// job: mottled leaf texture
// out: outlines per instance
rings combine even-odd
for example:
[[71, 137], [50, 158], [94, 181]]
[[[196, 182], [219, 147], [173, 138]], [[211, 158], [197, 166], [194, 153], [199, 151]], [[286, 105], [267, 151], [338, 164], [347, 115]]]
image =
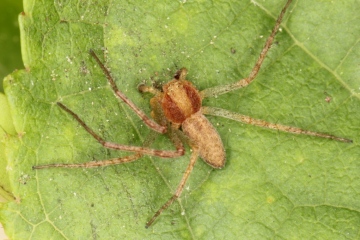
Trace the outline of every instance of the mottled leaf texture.
[[[74, 111], [98, 133], [110, 141], [140, 146], [150, 131], [128, 107], [116, 99], [103, 74], [89, 54], [92, 48], [111, 71], [119, 88], [149, 115], [149, 94], [141, 95], [137, 90], [137, 85], [143, 82], [160, 84], [171, 79], [176, 70], [182, 67], [188, 68], [188, 79], [201, 89], [231, 82], [247, 77], [285, 1], [123, 1], [39, 1], [29, 0], [24, 2], [24, 12], [20, 17], [22, 56], [25, 68], [8, 75], [4, 81], [4, 88], [16, 132], [3, 137], [1, 160], [7, 166], [0, 169], [7, 175], [6, 192], [15, 199], [1, 205], [0, 219], [9, 238], [14, 239], [326, 239], [359, 239], [360, 227], [360, 151], [359, 144], [360, 94], [359, 45], [360, 27], [359, 2], [355, 0], [324, 1], [294, 0], [282, 23], [281, 28], [256, 80], [246, 88], [204, 101], [204, 105], [219, 107], [269, 121], [354, 139], [352, 144], [273, 131], [216, 117], [208, 117], [222, 136], [228, 160], [222, 170], [214, 170], [202, 161], [198, 161], [181, 198], [162, 214], [148, 230], [144, 226], [153, 214], [173, 193], [189, 161], [190, 149], [182, 158], [168, 159], [144, 157], [135, 162], [122, 165], [91, 169], [54, 169], [32, 170], [33, 165], [53, 163], [71, 163], [105, 159], [130, 154], [102, 148], [76, 121], [58, 107], [56, 102], [60, 101]], [[166, 137], [161, 136], [151, 146], [162, 149], [173, 149]]]

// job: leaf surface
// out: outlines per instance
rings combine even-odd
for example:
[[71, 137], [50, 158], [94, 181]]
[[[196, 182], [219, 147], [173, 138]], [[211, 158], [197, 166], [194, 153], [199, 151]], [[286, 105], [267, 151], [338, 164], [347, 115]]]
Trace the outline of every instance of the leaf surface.
[[[173, 193], [188, 163], [189, 149], [184, 157], [173, 159], [146, 157], [132, 163], [96, 169], [58, 169], [30, 170], [33, 165], [52, 163], [71, 163], [125, 156], [129, 153], [104, 149], [67, 114], [55, 104], [60, 101], [74, 111], [95, 131], [110, 141], [139, 146], [150, 132], [127, 106], [116, 99], [100, 69], [87, 52], [93, 48], [110, 69], [119, 88], [149, 115], [149, 95], [143, 96], [136, 91], [137, 84], [169, 81], [179, 67], [188, 67], [188, 79], [201, 89], [240, 80], [248, 75], [264, 44], [284, 3], [237, 1], [162, 1], [158, 3], [129, 1], [59, 1], [51, 2], [27, 1], [24, 6], [25, 14], [20, 18], [23, 61], [27, 70], [19, 70], [5, 79], [5, 92], [9, 102], [17, 135], [5, 141], [7, 168], [13, 191], [20, 203], [10, 202], [1, 208], [1, 218], [8, 236], [13, 239], [37, 238], [70, 239], [257, 239], [270, 238], [277, 239], [306, 238], [310, 235], [320, 239], [358, 239], [360, 226], [359, 179], [359, 72], [358, 68], [360, 23], [358, 2], [332, 2], [294, 1], [286, 15], [279, 34], [256, 80], [248, 87], [216, 98], [204, 100], [204, 105], [220, 107], [256, 118], [350, 138], [354, 143], [348, 144], [306, 136], [299, 136], [260, 128], [216, 117], [208, 117], [219, 132], [226, 147], [227, 163], [222, 170], [213, 170], [202, 161], [198, 161], [180, 199], [164, 212], [150, 229], [145, 230], [144, 225], [154, 213]], [[164, 135], [151, 145], [158, 149], [173, 149]]]

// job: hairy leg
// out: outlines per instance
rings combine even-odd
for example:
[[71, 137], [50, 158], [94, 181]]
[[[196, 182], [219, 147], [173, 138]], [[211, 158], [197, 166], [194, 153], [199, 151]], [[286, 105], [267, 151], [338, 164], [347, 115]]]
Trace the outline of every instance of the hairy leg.
[[262, 127], [291, 133], [296, 134], [301, 134], [313, 136], [318, 137], [331, 139], [342, 142], [351, 143], [352, 140], [340, 137], [335, 136], [328, 134], [305, 130], [295, 127], [288, 126], [267, 122], [263, 120], [255, 119], [249, 116], [241, 115], [242, 114], [232, 112], [224, 109], [211, 107], [202, 107], [203, 114], [218, 116], [230, 119], [244, 123], [258, 126]]
[[203, 96], [203, 98], [216, 96], [229, 92], [245, 87], [251, 83], [255, 78], [257, 75], [266, 56], [273, 42], [275, 36], [277, 32], [282, 21], [284, 15], [292, 0], [288, 0], [286, 4], [283, 8], [278, 18], [270, 36], [268, 38], [252, 70], [247, 78], [238, 81], [234, 83], [214, 87], [205, 89], [199, 93]]
[[196, 148], [192, 148], [192, 153], [190, 159], [190, 161], [182, 178], [173, 196], [161, 207], [147, 223], [145, 227], [147, 228], [152, 225], [152, 224], [161, 213], [165, 210], [180, 196], [189, 177], [191, 173], [198, 158], [198, 151]]
[[124, 145], [105, 141], [104, 139], [97, 134], [80, 119], [79, 116], [72, 111], [64, 105], [63, 104], [58, 102], [57, 104], [65, 111], [73, 117], [87, 132], [101, 144], [105, 147], [111, 149], [127, 151], [139, 153], [148, 155], [161, 157], [166, 158], [171, 158], [180, 156], [184, 155], [184, 147], [181, 141], [176, 141], [177, 146], [175, 144], [176, 149], [175, 151], [167, 150], [160, 150], [137, 146]]
[[91, 56], [95, 59], [98, 64], [103, 71], [115, 94], [118, 98], [119, 98], [131, 108], [144, 122], [148, 127], [160, 133], [165, 133], [167, 129], [166, 128], [165, 126], [162, 126], [157, 123], [150, 118], [146, 116], [146, 114], [140, 109], [129, 99], [118, 89], [115, 83], [115, 82], [111, 76], [110, 72], [108, 70], [100, 60], [92, 49], [90, 52]]

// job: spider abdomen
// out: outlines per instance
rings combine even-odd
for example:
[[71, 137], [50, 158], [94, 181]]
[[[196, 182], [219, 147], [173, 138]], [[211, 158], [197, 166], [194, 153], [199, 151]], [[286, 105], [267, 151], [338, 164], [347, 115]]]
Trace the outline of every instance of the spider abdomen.
[[199, 110], [186, 119], [182, 124], [182, 131], [188, 136], [190, 140], [190, 144], [194, 144], [198, 148], [200, 157], [208, 164], [214, 168], [222, 168], [225, 164], [225, 151], [220, 137], [217, 131], [205, 116]]

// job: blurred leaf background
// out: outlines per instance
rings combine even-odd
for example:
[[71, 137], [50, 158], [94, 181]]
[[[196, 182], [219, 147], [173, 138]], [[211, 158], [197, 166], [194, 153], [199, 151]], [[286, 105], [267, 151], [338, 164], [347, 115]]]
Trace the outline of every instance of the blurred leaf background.
[[[3, 83], [2, 79], [16, 69], [22, 69], [23, 67], [21, 56], [20, 37], [18, 17], [22, 10], [22, 0], [1, 0], [0, 3], [0, 77], [1, 81], [0, 86], [0, 112], [3, 113], [5, 105], [4, 103], [5, 99], [3, 92]], [[1, 225], [0, 232], [0, 239], [4, 239], [6, 238]], [[1, 155], [3, 153], [3, 146], [0, 146]], [[0, 195], [0, 202], [5, 200]]]
[[[19, 29], [18, 16], [22, 10], [22, 0], [2, 0], [0, 3], [0, 67], [0, 79], [2, 80], [5, 76], [9, 74], [16, 69], [22, 69], [23, 67], [21, 56], [20, 45], [20, 34]], [[0, 92], [3, 92], [3, 86], [1, 80]]]

